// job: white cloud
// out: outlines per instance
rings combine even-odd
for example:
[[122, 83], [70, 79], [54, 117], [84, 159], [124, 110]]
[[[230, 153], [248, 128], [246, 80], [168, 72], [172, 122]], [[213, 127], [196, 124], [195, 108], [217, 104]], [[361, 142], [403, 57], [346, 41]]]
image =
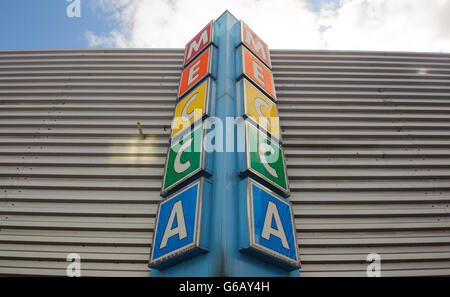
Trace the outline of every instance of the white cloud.
[[341, 8], [337, 10], [335, 15], [327, 15], [321, 12], [321, 19], [331, 26], [324, 34], [324, 38], [327, 42], [328, 48], [339, 49], [390, 50], [425, 51], [450, 51], [450, 24], [449, 19], [450, 1], [416, 0], [363, 0], [357, 1], [343, 0]]
[[213, 18], [217, 18], [227, 9], [238, 18], [243, 20], [272, 48], [311, 49], [432, 51], [450, 52], [450, 19], [448, 15], [450, 8], [450, 0], [341, 0], [338, 6], [333, 3], [324, 4], [319, 12], [314, 12], [306, 0], [230, 0], [226, 1], [202, 0], [97, 0], [98, 7], [110, 15], [120, 25], [105, 36], [98, 36], [88, 31], [86, 35], [90, 46], [153, 48], [162, 47], [181, 48], [205, 25]]

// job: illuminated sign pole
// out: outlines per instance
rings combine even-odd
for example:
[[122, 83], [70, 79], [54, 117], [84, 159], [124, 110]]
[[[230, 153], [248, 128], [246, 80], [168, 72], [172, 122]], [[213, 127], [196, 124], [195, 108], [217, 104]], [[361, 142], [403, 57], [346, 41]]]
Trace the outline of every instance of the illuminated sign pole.
[[[288, 200], [289, 189], [280, 137], [275, 91], [268, 48], [245, 24], [226, 11], [216, 21], [209, 24], [186, 46], [175, 114], [164, 174], [161, 194], [162, 198], [155, 223], [152, 247], [149, 264], [152, 276], [298, 276], [298, 255], [292, 211], [292, 206]], [[204, 144], [213, 142], [215, 150], [209, 151]]]

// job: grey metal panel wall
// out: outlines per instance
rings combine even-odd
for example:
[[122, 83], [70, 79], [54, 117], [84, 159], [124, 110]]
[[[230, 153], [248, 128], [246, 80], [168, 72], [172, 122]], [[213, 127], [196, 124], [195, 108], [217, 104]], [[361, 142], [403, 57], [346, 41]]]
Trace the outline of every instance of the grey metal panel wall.
[[369, 253], [380, 253], [382, 276], [450, 275], [450, 64], [449, 54], [310, 51], [272, 51], [272, 57], [289, 177], [293, 194], [298, 240], [303, 265], [301, 271], [303, 276], [366, 276], [367, 263], [366, 258]]
[[[75, 251], [82, 256], [82, 275], [148, 275], [147, 263], [160, 187], [183, 52], [178, 50], [92, 50], [0, 51], [0, 274], [65, 275], [67, 254]], [[450, 275], [450, 269], [450, 149], [450, 54], [308, 51], [276, 51], [272, 55], [288, 170], [293, 196], [303, 276], [365, 275], [367, 253], [378, 252], [382, 257], [382, 275]], [[140, 140], [136, 126], [139, 120], [148, 138]]]
[[[163, 170], [181, 66], [183, 50], [56, 50], [52, 51], [20, 51], [0, 52], [0, 188], [0, 274], [25, 274], [66, 275], [66, 254], [74, 252], [81, 254], [83, 276], [149, 276], [147, 265]], [[141, 123], [147, 139], [140, 140], [136, 122]]]

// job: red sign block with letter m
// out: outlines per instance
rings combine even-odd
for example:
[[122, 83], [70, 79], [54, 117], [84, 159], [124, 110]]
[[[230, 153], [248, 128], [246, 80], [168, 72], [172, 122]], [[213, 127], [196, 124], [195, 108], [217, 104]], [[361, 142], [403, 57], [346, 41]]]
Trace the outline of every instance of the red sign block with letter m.
[[263, 63], [271, 69], [272, 68], [269, 50], [267, 44], [260, 39], [242, 20], [241, 23], [241, 41], [246, 47], [250, 49], [252, 53], [258, 57]]
[[184, 67], [189, 63], [213, 42], [214, 30], [213, 21], [212, 21], [205, 27], [186, 45], [184, 59]]

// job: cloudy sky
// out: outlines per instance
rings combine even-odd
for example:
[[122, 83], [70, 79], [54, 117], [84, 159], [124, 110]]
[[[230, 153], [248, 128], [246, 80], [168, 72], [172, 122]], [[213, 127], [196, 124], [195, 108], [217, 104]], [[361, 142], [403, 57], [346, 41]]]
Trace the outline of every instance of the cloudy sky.
[[[68, 18], [65, 11], [71, 0], [13, 0], [0, 3], [0, 24], [3, 41], [0, 41], [0, 48], [33, 48], [116, 47], [149, 48], [161, 47], [180, 48], [211, 20], [217, 18], [227, 9], [237, 18], [245, 21], [271, 48], [309, 49], [370, 50], [417, 51], [450, 52], [450, 0], [219, 0], [78, 0], [81, 4], [81, 18]], [[16, 7], [26, 8], [27, 4], [20, 2], [27, 2], [29, 6], [37, 6], [27, 12]], [[19, 19], [17, 27], [22, 28], [19, 35], [14, 25]], [[39, 31], [45, 23], [45, 30]]]

